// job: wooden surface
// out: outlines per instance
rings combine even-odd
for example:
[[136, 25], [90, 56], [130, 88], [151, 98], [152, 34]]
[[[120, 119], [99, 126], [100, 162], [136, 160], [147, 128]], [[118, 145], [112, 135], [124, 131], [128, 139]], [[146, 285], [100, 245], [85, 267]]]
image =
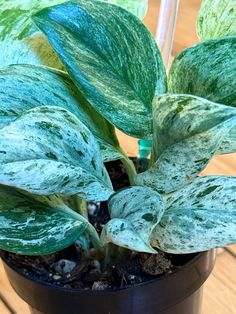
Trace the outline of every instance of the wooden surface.
[[[229, 251], [223, 250], [219, 252], [214, 270], [205, 284], [204, 290], [202, 314], [236, 314], [236, 267], [235, 263], [236, 259], [235, 250], [236, 252], [236, 246], [233, 246]], [[11, 287], [6, 277], [1, 261], [0, 262], [0, 314], [30, 314], [27, 304], [18, 297]]]
[[236, 314], [236, 258], [227, 251], [224, 251], [218, 255], [215, 267], [211, 275], [205, 284], [203, 298], [203, 305], [202, 314]]
[[[228, 248], [220, 250], [218, 256], [215, 268], [212, 274], [205, 284], [202, 314], [236, 314], [236, 246], [234, 245]], [[195, 21], [200, 4], [200, 0], [180, 0], [180, 10], [177, 24], [177, 28], [173, 51], [173, 55], [177, 54], [183, 49], [192, 45], [198, 41], [195, 31]], [[27, 306], [15, 293], [10, 286], [6, 277], [0, 261], [0, 314], [30, 314], [29, 310]], [[225, 156], [219, 156], [214, 159], [204, 171], [202, 175], [211, 174], [236, 175], [236, 155], [233, 154]], [[154, 34], [156, 28], [156, 18], [159, 7], [159, 1], [155, 0], [149, 0], [149, 9], [148, 16], [145, 20], [145, 22]], [[137, 155], [137, 140], [132, 139], [118, 132], [122, 145], [127, 152], [131, 155]]]
[[15, 314], [29, 314], [30, 312], [27, 304], [19, 298], [17, 294], [14, 292], [7, 279], [3, 267], [1, 260], [0, 263], [0, 300], [2, 301], [0, 304], [0, 314], [10, 314], [8, 313]]

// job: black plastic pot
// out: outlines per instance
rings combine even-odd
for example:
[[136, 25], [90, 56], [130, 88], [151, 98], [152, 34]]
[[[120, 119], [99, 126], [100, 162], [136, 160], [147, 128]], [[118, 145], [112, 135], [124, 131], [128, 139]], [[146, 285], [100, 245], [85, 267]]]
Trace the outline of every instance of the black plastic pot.
[[135, 286], [121, 289], [114, 291], [99, 291], [69, 290], [57, 287], [53, 287], [44, 283], [34, 281], [30, 278], [23, 275], [17, 270], [9, 266], [3, 254], [4, 266], [10, 282], [12, 286], [22, 299], [24, 299], [30, 306], [33, 314], [38, 314], [42, 313], [49, 314], [130, 314], [201, 314], [201, 302], [204, 282], [207, 279], [213, 268], [215, 260], [215, 251], [212, 250], [198, 254], [190, 261], [173, 273], [157, 279]]

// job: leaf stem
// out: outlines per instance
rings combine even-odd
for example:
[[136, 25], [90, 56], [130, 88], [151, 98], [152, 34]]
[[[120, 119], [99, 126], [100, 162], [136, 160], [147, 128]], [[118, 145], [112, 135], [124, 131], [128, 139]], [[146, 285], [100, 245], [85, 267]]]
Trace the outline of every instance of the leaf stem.
[[125, 168], [131, 185], [135, 185], [134, 178], [135, 177], [137, 173], [133, 162], [128, 157], [124, 152], [122, 152], [124, 157], [122, 159], [121, 157], [121, 162], [122, 162]]
[[104, 256], [105, 256], [104, 261], [104, 266], [103, 264], [104, 269], [105, 269], [110, 266], [115, 265], [119, 263], [125, 258], [126, 258], [128, 254], [130, 254], [131, 251], [122, 247], [117, 246], [111, 243], [109, 243], [103, 248]]
[[[57, 197], [55, 197], [54, 200], [54, 206], [55, 206], [62, 211], [77, 220], [87, 224], [87, 226], [86, 231], [91, 238], [92, 243], [94, 247], [100, 250], [101, 250], [101, 245], [99, 236], [96, 230], [92, 224], [87, 220], [89, 219], [81, 215], [82, 214], [75, 211], [66, 205], [62, 200]], [[50, 196], [51, 200], [53, 200], [53, 196]], [[85, 201], [81, 201], [85, 203], [85, 207], [86, 205]]]
[[74, 195], [73, 197], [76, 209], [76, 211], [80, 214], [85, 218], [88, 220], [88, 219], [87, 202], [79, 197], [78, 195]]

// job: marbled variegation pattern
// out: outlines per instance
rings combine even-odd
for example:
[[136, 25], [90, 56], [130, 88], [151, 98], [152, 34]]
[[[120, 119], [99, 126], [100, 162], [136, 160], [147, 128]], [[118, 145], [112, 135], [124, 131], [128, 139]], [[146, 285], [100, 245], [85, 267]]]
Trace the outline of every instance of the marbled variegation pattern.
[[[236, 105], [236, 57], [236, 36], [230, 36], [224, 38], [206, 41], [184, 51], [176, 58], [171, 68], [168, 81], [169, 91], [175, 93], [182, 93], [196, 95], [215, 102], [235, 107]], [[229, 153], [235, 151], [235, 145], [231, 151], [228, 147], [233, 147], [234, 137], [236, 130], [232, 129], [232, 130], [224, 144], [222, 142], [222, 149], [219, 149], [219, 153]]]
[[236, 57], [236, 36], [229, 36], [220, 39], [210, 40], [203, 42], [185, 50], [176, 57], [171, 67], [168, 79], [168, 87], [170, 93], [179, 93], [190, 94], [202, 97], [215, 102], [236, 107]]
[[3, 40], [9, 38], [20, 40], [27, 37], [31, 34], [37, 30], [33, 25], [33, 23], [31, 19], [31, 15], [41, 9], [47, 7], [61, 3], [66, 1], [62, 0], [30, 0], [32, 1], [24, 0], [14, 0], [8, 1], [4, 0], [0, 0], [0, 40]]
[[[59, 59], [43, 34], [37, 30], [37, 29], [33, 24], [31, 17], [32, 14], [43, 8], [66, 2], [65, 0], [14, 0], [8, 1], [4, 0], [0, 0], [0, 66], [22, 63], [31, 64], [42, 64], [60, 69], [64, 69]], [[147, 0], [105, 0], [117, 4], [118, 4], [136, 14], [141, 18], [145, 15], [147, 8]]]
[[163, 216], [160, 222], [156, 227], [152, 235], [152, 245], [166, 252], [175, 253], [190, 253], [204, 251], [212, 248], [225, 246], [236, 242], [236, 204], [235, 200], [236, 188], [236, 177], [221, 177], [213, 176], [211, 177], [200, 177], [194, 180], [193, 183], [167, 197], [167, 207]]
[[222, 143], [227, 144], [227, 150], [233, 150], [236, 146], [236, 138], [230, 142], [228, 136], [232, 128], [236, 127], [236, 109], [234, 108], [214, 103], [201, 98], [189, 95], [163, 95], [155, 99], [153, 106], [154, 132], [153, 138], [152, 165], [147, 171], [138, 175], [135, 180], [136, 184], [150, 187], [162, 193], [169, 193], [176, 190], [192, 181], [206, 166], [213, 156], [223, 147]]
[[[4, 0], [0, 0], [0, 40], [11, 38], [14, 40], [20, 40], [28, 36], [36, 31], [36, 30], [31, 19], [31, 15], [40, 10], [44, 8], [56, 5], [67, 1], [63, 0], [14, 0], [8, 1]], [[133, 12], [141, 12], [142, 10], [144, 16], [147, 6], [147, 0], [103, 0], [106, 2], [110, 2], [114, 4], [117, 4]]]
[[113, 218], [105, 225], [101, 234], [101, 242], [103, 246], [104, 246], [110, 243], [113, 243], [117, 245], [128, 249], [133, 251], [142, 252], [153, 254], [157, 253], [155, 249], [152, 248], [150, 244], [144, 241], [136, 231], [134, 227], [130, 221], [126, 219], [117, 218]]
[[129, 11], [140, 18], [141, 19], [146, 15], [148, 7], [148, 0], [104, 0], [107, 2], [113, 3], [121, 6]]
[[236, 35], [236, 0], [203, 0], [202, 3], [197, 22], [197, 29], [198, 35], [201, 40], [211, 39], [221, 37], [228, 35]]
[[230, 131], [225, 137], [220, 146], [216, 154], [219, 155], [223, 154], [227, 154], [236, 152], [236, 143], [235, 138], [236, 140], [236, 127], [233, 127]]
[[41, 66], [31, 65], [13, 65], [0, 70], [0, 128], [15, 120], [18, 116], [28, 110], [36, 107], [45, 105], [54, 106], [58, 106], [66, 109], [73, 113], [82, 123], [86, 125], [96, 138], [100, 145], [101, 152], [104, 160], [106, 161], [118, 159], [123, 157], [118, 141], [116, 137], [114, 127], [106, 120], [85, 100], [69, 77], [67, 73]]
[[86, 223], [77, 220], [69, 215], [62, 212], [56, 207], [48, 206], [37, 201], [29, 196], [24, 195], [14, 189], [8, 187], [0, 186], [0, 249], [21, 254], [33, 255], [53, 253], [68, 246], [77, 240], [87, 227]]
[[[150, 245], [150, 236], [154, 228], [159, 222], [164, 212], [165, 204], [160, 194], [150, 188], [134, 186], [120, 191], [111, 196], [108, 202], [108, 206], [111, 218], [111, 221], [105, 226], [102, 237], [104, 244], [111, 242], [120, 246], [127, 247], [132, 250], [141, 251], [152, 253], [155, 252]], [[144, 249], [144, 242], [146, 248]], [[124, 224], [122, 229], [122, 223]]]
[[154, 39], [144, 25], [134, 16], [127, 11], [117, 6], [98, 1], [79, 0], [75, 2], [69, 2], [50, 8], [45, 9], [37, 13], [33, 18], [38, 27], [45, 33], [48, 39], [67, 69], [78, 88], [95, 109], [121, 130], [132, 136], [144, 138], [150, 135], [152, 131], [151, 105], [154, 95], [165, 92], [166, 86], [166, 76], [160, 53]]
[[48, 6], [58, 4], [64, 2], [64, 0], [42, 0], [44, 1], [34, 0], [30, 1], [24, 0], [16, 0], [10, 1], [0, 0], [0, 48], [1, 52], [0, 57], [0, 65], [1, 67], [6, 65], [22, 63], [35, 64], [42, 64], [61, 69], [63, 68], [62, 64], [51, 47], [43, 34], [37, 30], [31, 19], [31, 14], [39, 10]]
[[67, 110], [57, 107], [45, 107], [32, 109], [26, 112], [14, 121], [0, 130], [0, 183], [2, 184], [20, 188], [29, 192], [41, 195], [60, 194], [70, 195], [77, 194], [84, 199], [96, 201], [101, 200], [106, 200], [112, 193], [112, 186], [110, 180], [103, 164], [98, 145], [90, 131], [72, 114]]

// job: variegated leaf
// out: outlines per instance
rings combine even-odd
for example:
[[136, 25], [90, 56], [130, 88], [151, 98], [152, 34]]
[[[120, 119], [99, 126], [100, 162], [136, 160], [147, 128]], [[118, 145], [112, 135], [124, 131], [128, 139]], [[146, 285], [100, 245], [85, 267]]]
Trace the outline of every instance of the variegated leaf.
[[[149, 186], [160, 192], [169, 193], [191, 182], [206, 166], [210, 160], [219, 150], [224, 140], [228, 139], [228, 134], [236, 125], [236, 109], [234, 108], [214, 103], [201, 98], [189, 95], [164, 95], [156, 98], [154, 102], [153, 109], [154, 127], [152, 161], [153, 164], [147, 171], [137, 175], [135, 181], [137, 185]], [[228, 145], [227, 150], [236, 146], [236, 137], [231, 147], [228, 141]]]
[[115, 132], [114, 127], [99, 114], [81, 95], [67, 74], [61, 71], [51, 69], [46, 67], [33, 65], [13, 65], [0, 70], [0, 128], [15, 120], [18, 116], [27, 110], [34, 108], [38, 106], [46, 105], [63, 107], [76, 115], [81, 122], [86, 125], [96, 138], [100, 145], [101, 152], [104, 160], [106, 161], [118, 159], [123, 157]]
[[156, 250], [152, 248], [150, 244], [145, 242], [135, 230], [132, 224], [129, 220], [125, 219], [117, 218], [112, 218], [104, 227], [101, 236], [101, 242], [103, 246], [107, 244], [112, 243], [125, 248], [139, 252], [145, 252], [155, 254]]
[[221, 37], [228, 35], [236, 35], [236, 0], [203, 0], [202, 3], [197, 22], [197, 28], [199, 39], [203, 40]]
[[[235, 74], [236, 70], [236, 60], [235, 56], [236, 52], [236, 36], [230, 36], [224, 38], [206, 41], [184, 51], [175, 59], [170, 71], [168, 84], [169, 86], [169, 92], [190, 94], [199, 96], [215, 102], [231, 106], [236, 107], [236, 78]], [[226, 141], [219, 150], [219, 153], [229, 153], [235, 151], [227, 149], [228, 145], [227, 142], [230, 142], [230, 146], [232, 146], [232, 140], [236, 131], [233, 128]]]
[[103, 164], [98, 145], [89, 130], [71, 113], [63, 108], [42, 106], [28, 111], [7, 126], [0, 130], [0, 183], [6, 185], [13, 186], [39, 195], [62, 194], [70, 195], [77, 194], [81, 197], [92, 201], [105, 200], [112, 194], [112, 186], [110, 180]]
[[186, 187], [170, 195], [167, 199], [167, 208], [160, 222], [156, 227], [152, 235], [152, 245], [166, 252], [178, 254], [198, 252], [208, 250], [217, 247], [225, 246], [236, 242], [236, 177], [213, 177], [200, 177], [194, 180], [194, 182]]
[[[49, 44], [45, 36], [34, 27], [30, 16], [37, 11], [44, 8], [65, 2], [65, 0], [30, 0], [32, 1], [24, 0], [14, 0], [8, 1], [4, 0], [0, 0], [0, 49], [1, 53], [0, 58], [0, 66], [22, 63], [35, 64], [42, 64], [63, 70], [63, 66], [55, 53]], [[146, 14], [147, 8], [147, 0], [107, 0], [105, 1], [117, 4], [127, 9], [141, 18]]]
[[11, 38], [20, 40], [28, 36], [37, 30], [36, 29], [33, 24], [31, 19], [31, 15], [41, 9], [60, 3], [65, 2], [65, 0], [30, 0], [32, 1], [24, 0], [14, 0], [8, 1], [4, 0], [0, 0], [0, 40], [5, 40], [3, 39]]
[[231, 106], [236, 107], [236, 60], [235, 56], [236, 52], [236, 36], [230, 36], [219, 39], [210, 40], [203, 42], [185, 50], [177, 56], [172, 64], [168, 80], [169, 93], [179, 93], [196, 95], [218, 103]]
[[236, 152], [236, 140], [235, 142], [236, 136], [236, 127], [233, 127], [230, 131], [226, 136], [220, 146], [217, 152], [217, 154], [227, 154]]
[[18, 191], [8, 187], [0, 186], [0, 248], [4, 250], [20, 254], [35, 255], [53, 253], [70, 245], [80, 238], [80, 236], [85, 230], [88, 224], [75, 219], [75, 217], [61, 211], [56, 207], [49, 206], [37, 201], [29, 196], [24, 195]]
[[45, 36], [40, 32], [37, 29], [33, 24], [31, 18], [31, 14], [43, 8], [64, 2], [64, 0], [34, 0], [30, 1], [24, 0], [14, 0], [9, 1], [1, 0], [0, 3], [0, 48], [1, 52], [0, 59], [0, 65], [1, 67], [6, 65], [22, 63], [35, 64], [42, 64], [56, 68], [63, 69], [63, 66], [59, 59], [49, 44]]
[[[40, 10], [44, 8], [56, 5], [62, 3], [66, 2], [66, 0], [30, 0], [32, 1], [24, 0], [14, 0], [8, 1], [4, 0], [0, 0], [0, 41], [4, 40], [8, 38], [12, 38], [14, 40], [21, 40], [29, 36], [38, 30], [35, 28], [31, 19], [31, 15]], [[147, 0], [103, 0], [106, 2], [110, 2], [121, 6], [134, 13], [137, 12], [139, 16], [144, 15], [147, 8]]]
[[45, 36], [39, 32], [37, 32], [24, 39], [20, 40], [14, 40], [11, 38], [0, 41], [0, 51], [2, 52], [0, 56], [0, 67], [4, 67], [11, 64], [33, 64], [38, 65], [42, 64], [51, 67], [63, 70], [65, 69], [58, 57], [51, 47], [47, 40]]
[[150, 236], [154, 228], [159, 222], [164, 212], [164, 202], [160, 194], [150, 188], [134, 186], [120, 191], [112, 195], [108, 202], [109, 211], [112, 218], [104, 228], [101, 238], [104, 244], [111, 242], [120, 246], [127, 247], [132, 250], [152, 253], [156, 251], [150, 246]]
[[33, 18], [38, 27], [44, 32], [80, 91], [96, 110], [102, 114], [105, 118], [127, 134], [140, 138], [144, 138], [150, 135], [152, 131], [151, 116], [153, 95], [165, 92], [166, 86], [166, 76], [160, 53], [152, 36], [143, 24], [133, 15], [118, 6], [94, 0], [78, 0], [75, 2], [69, 2], [39, 11]]
[[121, 6], [129, 11], [140, 18], [141, 19], [146, 15], [148, 7], [148, 0], [106, 0], [106, 2], [108, 2], [116, 4]]

